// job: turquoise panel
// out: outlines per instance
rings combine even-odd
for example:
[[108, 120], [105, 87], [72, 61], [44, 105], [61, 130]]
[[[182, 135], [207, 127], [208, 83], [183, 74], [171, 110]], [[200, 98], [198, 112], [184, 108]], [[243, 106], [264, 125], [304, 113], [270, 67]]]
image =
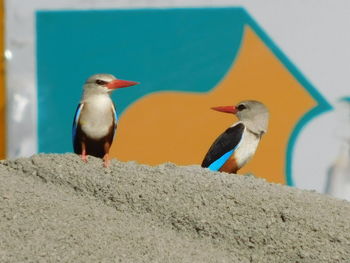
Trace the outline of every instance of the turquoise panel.
[[38, 135], [40, 152], [72, 152], [71, 139], [71, 127], [76, 106], [79, 101], [84, 81], [91, 75], [97, 73], [111, 73], [122, 79], [140, 81], [141, 85], [117, 91], [112, 97], [117, 104], [117, 111], [120, 115], [127, 107], [138, 99], [148, 94], [160, 91], [207, 92], [221, 80], [232, 65], [240, 47], [244, 26], [249, 25], [271, 51], [319, 104], [305, 114], [296, 124], [287, 144], [285, 173], [287, 184], [293, 185], [292, 169], [293, 155], [296, 140], [304, 126], [318, 115], [332, 109], [331, 105], [326, 100], [274, 43], [255, 21], [241, 8], [187, 8], [181, 9], [104, 10], [78, 11], [39, 11], [36, 15], [36, 24], [38, 103]]
[[38, 135], [40, 152], [72, 152], [71, 137], [71, 127], [75, 110], [80, 98], [84, 81], [91, 75], [97, 73], [111, 73], [119, 78], [142, 82], [138, 86], [116, 91], [113, 96], [119, 114], [134, 101], [148, 94], [159, 91], [206, 92], [214, 87], [223, 77], [230, 68], [239, 49], [243, 32], [245, 13], [241, 8], [191, 8], [187, 9], [161, 9], [70, 11], [40, 11], [36, 13], [37, 73], [38, 95]]

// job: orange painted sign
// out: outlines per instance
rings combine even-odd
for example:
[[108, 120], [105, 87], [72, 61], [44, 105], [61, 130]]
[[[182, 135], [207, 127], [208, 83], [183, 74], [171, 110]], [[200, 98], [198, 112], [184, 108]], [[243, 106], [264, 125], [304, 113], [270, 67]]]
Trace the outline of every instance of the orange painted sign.
[[[116, 139], [111, 150], [111, 156], [124, 161], [130, 160], [153, 165], [165, 162], [171, 162], [181, 165], [200, 164], [213, 141], [225, 130], [237, 121], [233, 115], [221, 114], [210, 109], [214, 106], [234, 105], [243, 100], [259, 100], [267, 106], [271, 113], [268, 133], [264, 135], [254, 158], [239, 172], [244, 174], [249, 172], [273, 182], [293, 184], [293, 171], [292, 163], [295, 143], [302, 128], [314, 117], [331, 108], [327, 102], [298, 70], [243, 8], [172, 8], [166, 9], [100, 10], [41, 11], [36, 14], [38, 121], [38, 152], [72, 152], [71, 136], [70, 132], [75, 109], [81, 95], [81, 87], [88, 76], [97, 73], [110, 73], [122, 79], [131, 79], [142, 83], [134, 87], [119, 90], [112, 95], [119, 117]], [[108, 37], [108, 41], [90, 37], [92, 31]]]
[[233, 105], [242, 100], [253, 99], [261, 101], [268, 106], [271, 116], [268, 133], [264, 135], [255, 156], [246, 167], [242, 169], [240, 173], [252, 172], [257, 175], [262, 175], [271, 182], [285, 183], [284, 171], [286, 164], [286, 149], [290, 135], [299, 119], [308, 111], [316, 105], [315, 101], [249, 26], [246, 26], [242, 45], [238, 56], [224, 79], [211, 91], [204, 94], [169, 92], [152, 94], [145, 97], [136, 102], [125, 111], [120, 120], [117, 137], [112, 148], [112, 155], [122, 160], [136, 160], [141, 163], [152, 164], [158, 164], [170, 161], [181, 165], [200, 164], [211, 144], [217, 136], [236, 121], [231, 115], [225, 115], [210, 110], [211, 106], [226, 105]]

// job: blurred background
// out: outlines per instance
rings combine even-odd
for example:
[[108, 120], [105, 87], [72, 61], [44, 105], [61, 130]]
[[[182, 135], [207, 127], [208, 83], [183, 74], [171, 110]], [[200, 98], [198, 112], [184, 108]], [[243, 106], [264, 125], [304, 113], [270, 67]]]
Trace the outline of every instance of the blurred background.
[[167, 162], [173, 162], [180, 165], [199, 164], [215, 138], [237, 120], [232, 116], [210, 111], [211, 106], [233, 105], [244, 99], [253, 99], [265, 102], [271, 113], [269, 131], [264, 137], [253, 160], [240, 173], [252, 173], [269, 181], [314, 190], [350, 200], [350, 62], [350, 36], [347, 32], [350, 25], [350, 2], [341, 0], [335, 3], [325, 0], [246, 1], [230, 0], [209, 1], [183, 0], [148, 1], [66, 0], [1, 0], [0, 12], [3, 59], [1, 64], [0, 111], [0, 158], [26, 157], [36, 153], [59, 153], [72, 152], [71, 139], [71, 126], [76, 106], [79, 102], [83, 84], [90, 75], [97, 73], [111, 73], [119, 78], [142, 82], [138, 86], [118, 91], [113, 95], [119, 117], [117, 136], [111, 151], [113, 157], [126, 161], [132, 160], [152, 165]]

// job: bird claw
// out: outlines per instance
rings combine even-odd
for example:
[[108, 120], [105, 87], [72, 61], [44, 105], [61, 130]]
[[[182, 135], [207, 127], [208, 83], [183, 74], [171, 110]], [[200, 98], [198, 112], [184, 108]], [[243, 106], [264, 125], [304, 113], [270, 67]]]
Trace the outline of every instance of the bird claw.
[[108, 168], [110, 164], [110, 161], [108, 157], [108, 154], [107, 154], [103, 157], [104, 163], [105, 164], [103, 164], [105, 168]]
[[108, 168], [110, 164], [110, 161], [108, 160], [104, 160], [104, 162], [103, 166], [106, 168]]
[[83, 162], [87, 163], [88, 162], [87, 155], [81, 155], [81, 158]]

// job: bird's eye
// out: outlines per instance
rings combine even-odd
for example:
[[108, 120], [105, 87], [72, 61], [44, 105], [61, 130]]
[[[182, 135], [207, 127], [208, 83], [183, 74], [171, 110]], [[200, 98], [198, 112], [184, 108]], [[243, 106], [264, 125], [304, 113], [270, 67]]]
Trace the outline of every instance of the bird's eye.
[[246, 106], [242, 104], [241, 104], [239, 105], [238, 105], [237, 109], [239, 110], [237, 111], [242, 111], [242, 110], [246, 109]]
[[99, 79], [95, 81], [96, 84], [100, 85], [104, 85], [108, 82], [101, 80], [99, 80]]

